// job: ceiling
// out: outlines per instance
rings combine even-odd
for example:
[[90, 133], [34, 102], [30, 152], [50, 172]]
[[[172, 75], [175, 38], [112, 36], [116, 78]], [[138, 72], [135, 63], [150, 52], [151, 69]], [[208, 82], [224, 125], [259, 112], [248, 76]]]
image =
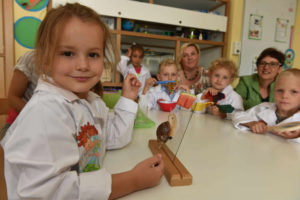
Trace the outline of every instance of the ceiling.
[[[218, 1], [214, 0], [153, 0], [154, 2], [154, 4], [164, 5], [165, 6], [169, 6], [173, 7], [186, 9], [191, 10], [199, 11], [205, 9], [203, 10], [208, 10], [213, 7], [217, 5], [222, 4]], [[136, 1], [149, 3], [149, 0], [133, 0]]]

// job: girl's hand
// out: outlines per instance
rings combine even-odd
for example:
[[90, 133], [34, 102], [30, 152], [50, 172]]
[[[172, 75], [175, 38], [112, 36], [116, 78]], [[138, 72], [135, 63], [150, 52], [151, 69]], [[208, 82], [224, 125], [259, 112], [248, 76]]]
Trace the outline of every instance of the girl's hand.
[[185, 91], [188, 92], [189, 92], [190, 88], [189, 90], [189, 86], [182, 84], [178, 84], [180, 85], [177, 85], [175, 89], [177, 90], [181, 90], [180, 89]]
[[130, 48], [129, 47], [126, 55], [128, 57], [130, 57], [132, 53], [132, 49]]
[[134, 178], [134, 182], [135, 188], [136, 190], [140, 190], [145, 188], [152, 187], [158, 184], [164, 172], [164, 163], [160, 154], [158, 154], [141, 162], [136, 165], [131, 171]]
[[140, 88], [141, 84], [140, 82], [134, 74], [128, 74], [124, 80], [123, 85], [122, 92], [122, 96], [130, 99], [135, 100], [137, 96], [139, 88]]
[[278, 132], [274, 132], [275, 134], [283, 137], [287, 139], [291, 139], [298, 138], [300, 135], [300, 129], [293, 131]]
[[226, 113], [221, 112], [217, 106], [213, 105], [212, 107], [211, 105], [211, 111], [213, 115], [221, 118], [222, 119], [226, 118], [227, 114], [226, 116]]
[[163, 175], [164, 169], [164, 163], [160, 154], [158, 154], [141, 162], [135, 166], [132, 170], [125, 172], [117, 174], [112, 174], [112, 191], [110, 195], [109, 199], [115, 199], [133, 192], [136, 191], [147, 188], [152, 187], [157, 185], [161, 179]]
[[255, 121], [251, 122], [245, 124], [241, 124], [244, 125], [251, 129], [252, 132], [256, 133], [261, 134], [265, 133], [268, 129], [267, 128], [267, 124], [263, 121]]

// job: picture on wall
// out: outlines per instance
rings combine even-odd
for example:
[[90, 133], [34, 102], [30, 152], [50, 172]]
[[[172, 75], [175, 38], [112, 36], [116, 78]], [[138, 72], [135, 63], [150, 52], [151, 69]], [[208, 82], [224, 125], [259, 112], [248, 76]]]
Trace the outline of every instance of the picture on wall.
[[288, 38], [288, 30], [289, 20], [287, 19], [277, 18], [276, 20], [275, 37], [275, 41], [278, 42], [287, 42]]
[[261, 40], [262, 36], [262, 31], [263, 17], [262, 15], [252, 14], [250, 14], [249, 22], [248, 39], [255, 40]]

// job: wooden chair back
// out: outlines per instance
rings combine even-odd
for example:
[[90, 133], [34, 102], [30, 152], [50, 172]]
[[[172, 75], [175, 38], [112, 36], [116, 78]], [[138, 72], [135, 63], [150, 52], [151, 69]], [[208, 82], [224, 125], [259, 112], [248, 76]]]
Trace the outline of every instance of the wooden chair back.
[[[5, 184], [4, 173], [4, 153], [2, 148], [0, 145], [0, 199], [7, 200], [6, 183]], [[8, 103], [8, 99], [6, 98], [0, 98], [0, 116], [1, 114], [2, 118], [6, 118], [5, 117], [9, 111], [10, 108]], [[3, 123], [0, 128], [1, 129], [3, 125]]]

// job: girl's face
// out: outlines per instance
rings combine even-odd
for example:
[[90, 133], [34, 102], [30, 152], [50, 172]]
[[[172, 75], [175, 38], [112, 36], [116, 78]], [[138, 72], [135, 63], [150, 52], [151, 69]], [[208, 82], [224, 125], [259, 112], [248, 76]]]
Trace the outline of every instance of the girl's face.
[[189, 46], [184, 49], [182, 59], [182, 63], [181, 63], [184, 69], [192, 69], [198, 66], [198, 62], [200, 57], [200, 54], [199, 54], [194, 46]]
[[175, 64], [170, 64], [172, 65], [167, 65], [162, 67], [160, 71], [157, 75], [158, 80], [165, 81], [171, 81], [169, 80], [176, 81], [177, 79], [177, 68]]
[[57, 85], [74, 93], [81, 98], [86, 98], [89, 91], [99, 80], [103, 70], [104, 60], [103, 31], [99, 25], [93, 22], [83, 22], [75, 16], [68, 21], [66, 23], [63, 27], [56, 51], [54, 57], [53, 66], [51, 70], [51, 76]]
[[277, 74], [281, 72], [281, 67], [279, 61], [275, 58], [269, 56], [265, 56], [258, 65], [257, 67], [258, 75], [261, 80], [271, 80], [273, 81], [277, 75]]
[[143, 53], [141, 51], [137, 50], [133, 51], [130, 57], [131, 62], [134, 67], [137, 68], [141, 67], [141, 65], [143, 58]]
[[213, 88], [217, 90], [221, 91], [232, 82], [233, 78], [231, 77], [231, 73], [228, 69], [221, 67], [222, 68], [218, 68], [211, 72], [210, 77], [210, 81]]
[[300, 102], [300, 79], [293, 75], [281, 75], [277, 81], [276, 79], [274, 95], [275, 102], [277, 106], [277, 113], [281, 116], [290, 116], [299, 110]]

